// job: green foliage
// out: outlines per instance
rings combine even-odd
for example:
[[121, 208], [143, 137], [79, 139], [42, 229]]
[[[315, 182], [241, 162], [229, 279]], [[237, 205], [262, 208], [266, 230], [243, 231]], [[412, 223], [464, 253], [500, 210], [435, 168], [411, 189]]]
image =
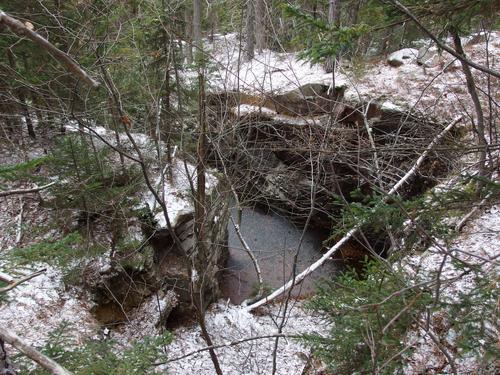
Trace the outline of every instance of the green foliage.
[[[343, 209], [340, 216], [333, 218], [334, 224], [331, 236], [325, 241], [326, 245], [342, 236], [351, 228], [361, 222], [366, 222], [365, 228], [372, 234], [383, 234], [389, 231], [397, 238], [404, 238], [406, 251], [413, 250], [416, 245], [421, 246], [423, 231], [429, 236], [446, 241], [456, 235], [455, 229], [451, 222], [444, 219], [452, 217], [462, 217], [474, 206], [478, 199], [475, 187], [479, 177], [471, 176], [464, 176], [449, 189], [445, 191], [436, 191], [432, 190], [422, 196], [405, 199], [399, 196], [393, 196], [384, 201], [384, 196], [376, 194], [370, 195], [365, 195], [359, 190], [355, 190], [350, 193], [350, 202], [345, 202], [343, 198], [337, 196], [334, 203]], [[500, 184], [490, 179], [479, 178], [484, 184], [482, 196], [488, 195], [491, 199], [500, 196]]]
[[148, 268], [151, 264], [153, 260], [154, 252], [152, 247], [144, 244], [139, 241], [135, 240], [128, 241], [124, 240], [120, 240], [116, 247], [117, 247], [117, 252], [116, 257], [118, 258], [121, 265], [124, 269], [141, 270]]
[[308, 41], [306, 49], [298, 54], [300, 58], [316, 63], [324, 62], [328, 58], [338, 56], [341, 52], [345, 50], [359, 37], [368, 30], [365, 24], [360, 24], [348, 27], [332, 25], [301, 10], [298, 6], [286, 4], [284, 6], [286, 16], [294, 18], [297, 22], [297, 30], [300, 31], [298, 38], [303, 38]]
[[47, 160], [47, 157], [40, 157], [24, 162], [12, 165], [0, 166], [0, 179], [9, 181], [13, 181], [23, 179], [33, 179], [35, 170], [36, 170], [45, 164]]
[[110, 159], [109, 149], [95, 150], [91, 149], [87, 142], [76, 136], [68, 136], [58, 141], [53, 152], [47, 161], [50, 173], [58, 177], [59, 182], [53, 190], [55, 198], [51, 203], [57, 209], [78, 209], [89, 215], [97, 214], [109, 211], [116, 211], [140, 186], [141, 177], [138, 169], [133, 167], [116, 169], [115, 162]]
[[31, 264], [35, 262], [44, 262], [50, 264], [54, 264], [62, 267], [77, 256], [81, 256], [82, 254], [78, 247], [82, 240], [80, 234], [73, 232], [59, 240], [42, 242], [32, 245], [20, 248], [14, 248], [8, 255], [9, 259], [16, 264], [24, 265]]
[[497, 344], [497, 338], [492, 329], [495, 324], [498, 313], [497, 309], [500, 296], [497, 286], [497, 280], [493, 280], [490, 276], [477, 270], [473, 275], [475, 287], [460, 292], [460, 303], [447, 304], [443, 304], [449, 308], [449, 315], [448, 319], [452, 324], [453, 331], [457, 333], [457, 346], [465, 353], [473, 352], [478, 358], [482, 358], [485, 363], [489, 363], [499, 357], [500, 350]]
[[[406, 0], [403, 3], [420, 18], [425, 20], [437, 26], [441, 26], [446, 30], [450, 25], [467, 32], [470, 32], [472, 27], [481, 20], [493, 20], [499, 17], [497, 13], [499, 5], [495, 1], [487, 0]], [[441, 17], [432, 17], [437, 14]]]
[[[310, 302], [310, 307], [327, 314], [332, 324], [331, 332], [326, 339], [315, 335], [306, 336], [305, 340], [336, 374], [359, 372], [363, 373], [377, 369], [382, 373], [391, 373], [400, 366], [400, 352], [403, 348], [403, 340], [415, 317], [425, 310], [445, 312], [455, 334], [457, 346], [462, 349], [456, 356], [471, 352], [479, 358], [498, 358], [499, 352], [495, 345], [496, 336], [492, 334], [491, 327], [496, 318], [496, 308], [499, 295], [496, 286], [496, 281], [479, 267], [456, 260], [450, 260], [456, 268], [474, 279], [475, 288], [464, 288], [459, 298], [451, 303], [445, 298], [437, 298], [435, 289], [407, 288], [414, 283], [404, 272], [392, 270], [390, 265], [409, 251], [423, 251], [430, 245], [426, 242], [431, 237], [447, 244], [456, 234], [454, 223], [450, 219], [455, 216], [461, 219], [477, 202], [479, 198], [475, 191], [476, 177], [466, 176], [455, 182], [453, 188], [446, 190], [433, 190], [423, 196], [406, 200], [399, 197], [392, 197], [385, 202], [380, 195], [366, 196], [357, 190], [352, 192], [350, 198], [352, 202], [345, 204], [340, 220], [347, 229], [363, 221], [370, 233], [391, 231], [395, 238], [404, 238], [404, 249], [394, 249], [387, 263], [374, 260], [367, 263], [361, 275], [349, 271], [334, 282], [325, 282], [318, 287], [318, 295]], [[482, 179], [484, 186], [483, 195], [496, 200], [500, 195], [500, 187], [497, 181]], [[344, 229], [335, 231], [332, 237], [336, 238], [345, 233]], [[380, 365], [387, 363], [382, 372]], [[339, 198], [336, 204], [342, 204]]]
[[[416, 288], [408, 290], [404, 274], [388, 269], [385, 264], [375, 261], [366, 262], [364, 271], [365, 277], [361, 279], [355, 271], [345, 272], [336, 282], [325, 282], [319, 285], [317, 294], [309, 304], [309, 308], [326, 313], [331, 323], [331, 329], [327, 338], [314, 335], [308, 335], [304, 337], [305, 342], [312, 347], [315, 354], [326, 362], [334, 374], [350, 374], [358, 372], [364, 373], [381, 366], [403, 349], [402, 338], [414, 319], [430, 301], [430, 296], [426, 291]], [[382, 373], [391, 373], [398, 363], [397, 359], [388, 363]]]
[[[153, 337], [146, 337], [142, 340], [134, 343], [129, 348], [122, 348], [114, 340], [88, 340], [82, 345], [77, 344], [71, 334], [70, 325], [66, 322], [62, 322], [60, 326], [49, 335], [49, 341], [41, 351], [77, 375], [132, 375], [157, 374], [154, 364], [160, 358], [164, 359], [164, 349], [172, 340], [172, 336], [169, 332]], [[44, 370], [37, 368], [30, 374], [38, 375], [47, 374]]]

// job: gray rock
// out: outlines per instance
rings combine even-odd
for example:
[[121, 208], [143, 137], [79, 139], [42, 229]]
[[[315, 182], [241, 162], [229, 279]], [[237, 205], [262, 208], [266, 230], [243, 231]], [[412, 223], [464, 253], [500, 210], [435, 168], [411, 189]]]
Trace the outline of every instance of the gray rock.
[[397, 67], [407, 64], [415, 62], [417, 58], [419, 52], [417, 49], [409, 48], [405, 48], [400, 50], [396, 51], [389, 55], [388, 60], [388, 64], [392, 66]]
[[438, 65], [440, 61], [440, 54], [438, 53], [438, 49], [434, 46], [424, 46], [419, 49], [417, 59], [417, 63], [424, 66], [428, 68], [432, 68]]
[[166, 293], [160, 292], [158, 296], [158, 300], [159, 304], [160, 312], [158, 319], [155, 324], [155, 327], [166, 326], [168, 318], [173, 309], [178, 305], [178, 295], [171, 290], [168, 290]]

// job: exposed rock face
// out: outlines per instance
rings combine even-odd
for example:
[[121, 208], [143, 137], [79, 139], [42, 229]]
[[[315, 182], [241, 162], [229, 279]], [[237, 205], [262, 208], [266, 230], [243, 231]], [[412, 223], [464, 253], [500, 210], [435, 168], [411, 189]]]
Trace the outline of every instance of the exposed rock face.
[[[241, 198], [265, 204], [291, 218], [303, 222], [311, 214], [312, 223], [329, 230], [339, 214], [339, 200], [355, 201], [362, 198], [351, 195], [357, 190], [363, 195], [369, 195], [381, 188], [387, 191], [407, 170], [440, 129], [439, 124], [419, 115], [405, 111], [402, 107], [388, 101], [376, 102], [347, 102], [342, 99], [342, 92], [337, 92], [335, 101], [328, 97], [328, 90], [316, 90], [324, 96], [314, 98], [304, 95], [301, 104], [296, 104], [298, 88], [294, 93], [276, 96], [269, 94], [255, 106], [246, 102], [227, 111], [227, 107], [215, 105], [212, 118], [215, 131], [211, 138], [217, 143], [223, 154], [228, 172], [240, 188]], [[401, 193], [406, 196], [419, 194], [435, 183], [435, 178], [448, 169], [447, 159], [434, 155]], [[275, 101], [286, 99], [283, 103], [289, 108], [298, 107], [295, 116], [276, 111]], [[225, 103], [217, 94], [212, 94], [211, 103]], [[323, 102], [328, 103], [320, 109], [310, 104]], [[220, 155], [213, 153], [213, 163], [219, 163]], [[304, 92], [315, 86], [309, 83]]]
[[161, 309], [157, 324], [165, 324], [172, 310], [176, 314], [193, 314], [192, 299], [193, 278], [197, 275], [203, 281], [199, 284], [199, 291], [203, 296], [203, 307], [216, 300], [220, 293], [218, 282], [220, 270], [223, 268], [228, 256], [227, 243], [228, 205], [224, 198], [214, 193], [209, 196], [207, 205], [210, 209], [205, 222], [206, 246], [198, 247], [194, 231], [194, 210], [181, 210], [172, 220], [175, 232], [182, 244], [180, 248], [175, 243], [166, 228], [153, 228], [149, 225], [144, 225], [144, 237], [150, 239], [148, 244], [142, 248], [137, 248], [125, 253], [117, 253], [113, 259], [95, 260], [86, 268], [84, 281], [95, 303], [94, 312], [100, 321], [107, 324], [127, 321], [127, 315], [148, 301], [153, 293], [158, 295]]
[[388, 64], [395, 67], [398, 67], [402, 65], [412, 63], [416, 61], [419, 54], [419, 52], [417, 49], [409, 48], [405, 48], [394, 52], [390, 54], [387, 60]]
[[179, 304], [176, 308], [176, 313], [185, 312], [190, 312], [192, 308], [192, 301], [193, 285], [197, 286], [202, 296], [202, 302], [204, 309], [210, 303], [215, 301], [220, 295], [220, 291], [218, 281], [228, 256], [227, 239], [227, 227], [229, 215], [228, 202], [214, 191], [209, 197], [207, 206], [210, 207], [204, 224], [207, 237], [202, 246], [198, 246], [194, 228], [194, 212], [184, 214], [176, 223], [175, 232], [182, 244], [181, 250], [177, 247], [166, 229], [161, 230], [152, 238], [152, 244], [155, 252], [157, 271], [162, 276], [162, 289], [175, 291]]

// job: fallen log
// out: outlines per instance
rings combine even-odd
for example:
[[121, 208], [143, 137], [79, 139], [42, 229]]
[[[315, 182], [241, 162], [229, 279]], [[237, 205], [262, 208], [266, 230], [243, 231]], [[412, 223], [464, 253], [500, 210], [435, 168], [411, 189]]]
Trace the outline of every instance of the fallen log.
[[[362, 220], [350, 230], [316, 262], [312, 264], [302, 272], [294, 277], [285, 284], [264, 298], [246, 307], [246, 310], [250, 311], [263, 305], [273, 300], [285, 292], [301, 282], [311, 273], [318, 268], [356, 234], [361, 227], [366, 224], [366, 220]], [[458, 117], [445, 127], [431, 142], [410, 169], [392, 188], [385, 196], [382, 203], [389, 197], [398, 191], [418, 169], [432, 150], [441, 140], [457, 123], [461, 121], [462, 117]], [[378, 209], [378, 205], [373, 208], [373, 210]]]

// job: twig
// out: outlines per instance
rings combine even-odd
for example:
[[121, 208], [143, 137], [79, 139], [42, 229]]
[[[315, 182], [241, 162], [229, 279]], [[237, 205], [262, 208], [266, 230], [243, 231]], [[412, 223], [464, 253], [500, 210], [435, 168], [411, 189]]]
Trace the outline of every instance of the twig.
[[67, 370], [56, 362], [43, 354], [29, 345], [22, 339], [10, 330], [4, 327], [0, 327], [0, 338], [40, 365], [42, 367], [47, 370], [51, 373], [55, 375], [71, 375], [72, 373]]
[[446, 358], [451, 368], [452, 373], [456, 375], [458, 374], [453, 357], [451, 355], [442, 344], [437, 336], [433, 334], [430, 328], [416, 320], [417, 323], [420, 328], [424, 330], [431, 339], [436, 345]]
[[31, 274], [19, 279], [15, 279], [11, 277], [8, 275], [1, 273], [0, 276], [0, 280], [8, 282], [11, 285], [5, 286], [7, 287], [0, 288], [0, 293], [3, 293], [13, 289], [22, 283], [23, 283], [31, 279], [40, 275], [46, 271], [46, 269], [42, 269], [40, 270], [35, 272]]
[[89, 76], [68, 54], [60, 50], [47, 40], [37, 33], [27, 27], [20, 21], [10, 16], [4, 12], [0, 10], [0, 23], [2, 23], [9, 27], [12, 32], [21, 37], [26, 37], [50, 53], [55, 59], [61, 63], [73, 74], [90, 86], [94, 88], [98, 87], [99, 83]]
[[[299, 283], [312, 272], [318, 268], [338, 250], [357, 233], [357, 232], [367, 221], [366, 219], [361, 221], [348, 231], [346, 235], [326, 252], [321, 258], [306, 269], [295, 278], [289, 281], [281, 287], [266, 297], [247, 307], [247, 310], [251, 311], [252, 310], [263, 305], [279, 296], [291, 287]], [[386, 202], [387, 198], [397, 192], [417, 170], [434, 147], [463, 117], [458, 117], [445, 127], [433, 140], [427, 147], [412, 167], [393, 187], [386, 195], [382, 202]], [[375, 211], [381, 203], [380, 203], [373, 208]]]
[[240, 226], [236, 223], [230, 214], [230, 218], [236, 233], [244, 249], [252, 260], [258, 279], [259, 285], [259, 289], [257, 294], [254, 298], [254, 300], [258, 300], [263, 296], [264, 292], [264, 284], [261, 271], [256, 257], [241, 233]]
[[46, 185], [38, 187], [36, 187], [28, 189], [18, 189], [5, 191], [1, 191], [0, 193], [0, 197], [3, 197], [13, 195], [26, 194], [31, 193], [35, 193], [48, 188], [56, 184], [56, 180]]
[[228, 342], [222, 344], [207, 346], [193, 351], [178, 357], [173, 358], [161, 363], [155, 363], [155, 366], [158, 366], [181, 360], [188, 357], [195, 355], [202, 352], [221, 348], [226, 347], [235, 346], [246, 342], [258, 340], [263, 339], [268, 339], [280, 337], [283, 338], [299, 338], [302, 336], [298, 335], [277, 333], [275, 334], [265, 335], [259, 336], [249, 337], [239, 340]]
[[492, 193], [490, 193], [483, 199], [482, 199], [480, 203], [476, 206], [459, 221], [455, 227], [456, 232], [460, 232], [462, 228], [469, 219], [483, 206], [490, 197]]
[[20, 211], [18, 217], [17, 230], [15, 244], [18, 245], [21, 241], [23, 232], [22, 231], [23, 218], [24, 210], [24, 205], [25, 203], [22, 197], [20, 197]]

